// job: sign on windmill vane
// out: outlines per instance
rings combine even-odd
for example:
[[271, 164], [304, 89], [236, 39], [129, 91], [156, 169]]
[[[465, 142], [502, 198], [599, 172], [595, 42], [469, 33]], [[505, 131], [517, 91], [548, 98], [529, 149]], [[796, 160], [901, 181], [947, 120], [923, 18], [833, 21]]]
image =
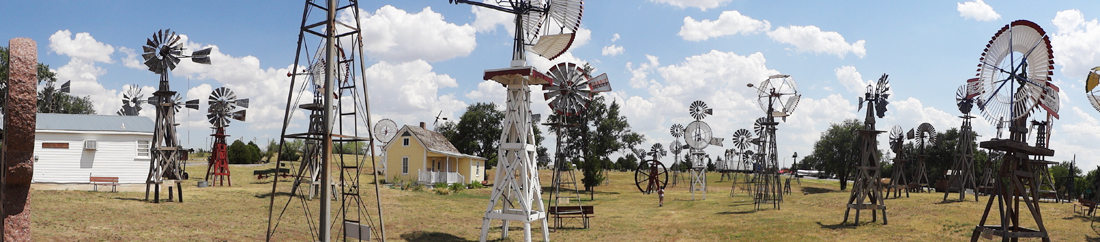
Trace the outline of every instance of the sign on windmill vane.
[[590, 91], [594, 93], [606, 92], [613, 91], [610, 85], [609, 80], [606, 73], [605, 73], [596, 77], [588, 82]]

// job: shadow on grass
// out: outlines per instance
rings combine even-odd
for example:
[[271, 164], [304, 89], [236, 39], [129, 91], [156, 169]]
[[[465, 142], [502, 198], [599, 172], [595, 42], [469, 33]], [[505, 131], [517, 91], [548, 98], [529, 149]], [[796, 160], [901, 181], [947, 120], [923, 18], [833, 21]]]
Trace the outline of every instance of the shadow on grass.
[[743, 211], [731, 211], [715, 213], [721, 215], [742, 214], [751, 214], [756, 212], [756, 211], [754, 208], [753, 210]]
[[966, 202], [975, 202], [977, 201], [963, 200], [953, 199], [950, 199], [946, 200], [934, 203], [935, 204], [948, 204]]
[[836, 192], [839, 190], [828, 189], [824, 188], [808, 187], [802, 187], [801, 190], [803, 193], [810, 194], [828, 193], [831, 192]]
[[[272, 197], [270, 193], [262, 193], [260, 194], [254, 195], [255, 198], [264, 198], [264, 199]], [[294, 194], [287, 192], [276, 192], [276, 196], [291, 196]]]
[[859, 225], [867, 225], [877, 223], [882, 223], [878, 221], [865, 221], [858, 224], [848, 223], [841, 223], [833, 225], [827, 225], [823, 224], [820, 222], [815, 222], [822, 228], [834, 230], [847, 229], [855, 229], [859, 227]]
[[[1100, 222], [1100, 217], [1092, 216], [1088, 216], [1077, 214], [1072, 215], [1074, 216], [1066, 217], [1065, 217], [1061, 219], [1068, 220], [1078, 220], [1084, 222]], [[1100, 235], [1100, 232], [1098, 232], [1098, 235]]]
[[415, 242], [424, 241], [424, 242], [431, 241], [440, 241], [455, 242], [459, 241], [463, 242], [470, 241], [456, 236], [451, 234], [436, 232], [415, 231], [400, 235], [400, 239], [401, 238], [407, 241]]

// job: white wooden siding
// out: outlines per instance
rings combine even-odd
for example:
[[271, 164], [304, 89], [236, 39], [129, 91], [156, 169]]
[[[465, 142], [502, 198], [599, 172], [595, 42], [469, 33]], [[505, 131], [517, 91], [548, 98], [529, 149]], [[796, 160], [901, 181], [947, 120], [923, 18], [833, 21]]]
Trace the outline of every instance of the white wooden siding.
[[[46, 132], [40, 131], [36, 134], [34, 150], [35, 155], [38, 159], [34, 165], [34, 171], [33, 182], [56, 183], [89, 183], [89, 176], [119, 177], [119, 183], [144, 183], [147, 177], [150, 159], [146, 157], [137, 157], [137, 140], [152, 140], [152, 133], [74, 133]], [[69, 143], [69, 149], [53, 148], [42, 148], [42, 142], [51, 143]], [[83, 144], [84, 140], [93, 140], [97, 140], [97, 150], [85, 150]]]

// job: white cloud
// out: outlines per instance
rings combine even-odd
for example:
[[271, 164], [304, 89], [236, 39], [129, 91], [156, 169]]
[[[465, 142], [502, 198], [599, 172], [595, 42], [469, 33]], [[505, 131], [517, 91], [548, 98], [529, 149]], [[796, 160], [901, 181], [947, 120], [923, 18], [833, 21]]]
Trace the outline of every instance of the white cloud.
[[717, 20], [705, 20], [697, 21], [689, 16], [684, 18], [684, 23], [678, 34], [685, 40], [692, 41], [700, 41], [715, 37], [739, 34], [746, 35], [766, 31], [771, 28], [770, 22], [763, 20], [758, 20], [741, 14], [737, 11], [724, 11]]
[[674, 6], [681, 8], [687, 8], [689, 7], [698, 8], [703, 11], [712, 8], [718, 7], [733, 0], [650, 0], [651, 2], [662, 3]]
[[135, 69], [147, 69], [143, 62], [139, 57], [135, 50], [125, 47], [120, 46], [118, 50], [121, 53], [125, 55], [122, 59], [122, 62], [124, 66]]
[[[419, 59], [431, 62], [440, 61], [468, 55], [476, 48], [475, 28], [468, 24], [458, 25], [444, 21], [443, 15], [435, 12], [429, 7], [424, 8], [421, 12], [413, 14], [386, 4], [373, 13], [360, 10], [368, 14], [360, 16], [363, 30], [364, 49], [369, 52], [368, 56], [382, 61], [397, 62], [405, 62]], [[341, 21], [350, 21], [353, 17], [349, 11], [345, 11], [340, 14]]]
[[467, 105], [461, 101], [456, 100], [454, 94], [447, 94], [441, 93], [440, 89], [458, 87], [457, 81], [448, 75], [435, 73], [432, 66], [427, 62], [420, 60], [398, 63], [380, 62], [368, 67], [365, 77], [372, 82], [370, 93], [372, 106], [372, 114], [380, 117], [392, 119], [400, 124], [407, 124], [414, 125], [419, 122], [431, 123], [435, 120], [425, 120], [443, 111], [443, 117], [453, 117], [454, 113], [464, 110]]
[[994, 11], [992, 7], [985, 3], [981, 0], [975, 0], [970, 2], [957, 3], [957, 10], [960, 14], [960, 16], [966, 19], [973, 19], [979, 21], [991, 21], [1000, 19], [1001, 16]]
[[1062, 66], [1061, 72], [1068, 77], [1075, 79], [1084, 79], [1090, 69], [1100, 64], [1100, 45], [1095, 44], [1100, 42], [1100, 21], [1094, 19], [1086, 21], [1083, 14], [1077, 9], [1059, 11], [1052, 21], [1057, 30], [1050, 37], [1052, 47], [1055, 52], [1055, 63]]
[[[498, 26], [504, 26], [510, 35], [514, 33], [514, 25], [515, 15], [491, 9], [475, 6], [471, 6], [471, 12], [475, 14], [475, 19], [472, 25], [479, 33], [491, 32], [496, 30]], [[496, 0], [483, 0], [483, 3], [492, 4], [496, 4]]]
[[69, 30], [59, 30], [49, 37], [50, 43], [49, 45], [51, 52], [85, 60], [90, 61], [109, 63], [113, 63], [110, 56], [114, 51], [114, 47], [97, 41], [87, 32], [77, 33], [74, 38], [72, 34]]
[[641, 63], [635, 70], [632, 62], [627, 62], [626, 69], [631, 72], [632, 76], [629, 83], [632, 88], [643, 88], [647, 86], [650, 81], [647, 77], [655, 68], [659, 66], [658, 57], [650, 55], [646, 55], [648, 62]]
[[506, 100], [506, 88], [498, 82], [492, 81], [483, 81], [478, 83], [477, 89], [466, 93], [465, 96], [473, 101], [478, 102], [502, 102]]
[[776, 41], [794, 45], [799, 52], [808, 52], [834, 54], [841, 58], [850, 53], [855, 54], [858, 58], [862, 58], [866, 55], [865, 40], [859, 40], [853, 43], [847, 43], [844, 37], [837, 32], [829, 31], [822, 31], [819, 27], [812, 26], [798, 26], [780, 27], [768, 33], [769, 37]]
[[613, 39], [612, 37], [611, 42], [614, 42], [620, 39], [620, 35], [618, 33], [614, 33], [616, 34], [613, 34]]
[[837, 80], [849, 90], [852, 93], [857, 95], [862, 94], [866, 91], [866, 87], [868, 82], [863, 81], [861, 75], [854, 66], [842, 66], [834, 70]]
[[603, 56], [615, 56], [623, 53], [625, 49], [621, 46], [615, 45], [609, 45], [611, 46], [607, 46], [603, 47], [601, 52]]

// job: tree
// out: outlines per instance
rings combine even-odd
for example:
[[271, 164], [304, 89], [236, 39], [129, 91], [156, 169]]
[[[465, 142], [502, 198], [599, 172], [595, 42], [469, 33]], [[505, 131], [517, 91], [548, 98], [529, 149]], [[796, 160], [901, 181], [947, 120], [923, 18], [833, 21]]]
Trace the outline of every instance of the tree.
[[593, 188], [602, 183], [605, 178], [603, 174], [604, 169], [610, 168], [611, 161], [609, 157], [613, 152], [626, 151], [644, 141], [644, 136], [632, 131], [625, 116], [620, 115], [620, 105], [615, 102], [607, 105], [603, 96], [598, 96], [590, 102], [584, 113], [577, 115], [566, 115], [552, 114], [549, 118], [552, 122], [584, 124], [574, 127], [561, 129], [557, 135], [565, 135], [569, 137], [582, 137], [576, 142], [572, 142], [563, 148], [574, 154], [578, 154], [579, 157], [572, 160], [577, 163], [583, 174], [582, 183], [585, 187], [585, 191], [594, 192]]
[[462, 153], [475, 155], [486, 158], [485, 170], [491, 169], [497, 165], [497, 150], [499, 146], [499, 141], [502, 130], [501, 126], [505, 115], [502, 111], [497, 111], [495, 103], [479, 103], [467, 107], [466, 111], [460, 118], [458, 124], [454, 126], [455, 136], [448, 137], [450, 142]]
[[90, 95], [82, 97], [76, 97], [67, 93], [61, 92], [55, 87], [56, 80], [48, 80], [45, 87], [37, 94], [37, 108], [39, 113], [54, 113], [77, 114], [96, 114], [94, 107], [90, 99]]
[[292, 141], [286, 141], [283, 145], [282, 149], [279, 153], [279, 160], [286, 161], [298, 161], [301, 157], [300, 151], [301, 153], [305, 145], [303, 140], [297, 139]]
[[840, 181], [840, 190], [846, 190], [848, 179], [853, 167], [858, 161], [860, 149], [860, 138], [856, 131], [863, 128], [863, 124], [859, 120], [853, 119], [849, 119], [840, 124], [831, 124], [828, 130], [822, 134], [820, 138], [814, 145], [814, 151], [811, 156], [804, 158], [804, 163], [814, 164], [820, 166], [820, 170], [827, 173], [836, 174]]
[[1082, 171], [1072, 163], [1069, 161], [1064, 161], [1051, 167], [1050, 171], [1055, 183], [1056, 191], [1063, 196], [1081, 194], [1077, 192], [1076, 182], [1075, 179], [1071, 179], [1071, 169], [1073, 172], [1073, 177], [1081, 177]]
[[629, 154], [627, 155], [619, 157], [616, 162], [618, 165], [622, 170], [631, 171], [637, 169], [639, 163], [637, 157], [636, 158], [634, 154]]
[[227, 147], [228, 162], [231, 164], [248, 164], [252, 162], [250, 159], [251, 157], [251, 150], [249, 146], [239, 140], [236, 140]]
[[[56, 80], [56, 73], [51, 71], [48, 65], [38, 63], [36, 67], [37, 73], [38, 84], [42, 85], [44, 81], [46, 85], [42, 92], [38, 92], [38, 112], [51, 113], [90, 114], [95, 114], [94, 108], [91, 103], [90, 96], [80, 97], [76, 97], [63, 93], [58, 92], [54, 87]], [[4, 113], [2, 108], [5, 104], [7, 89], [9, 54], [7, 47], [0, 47], [0, 114]]]

